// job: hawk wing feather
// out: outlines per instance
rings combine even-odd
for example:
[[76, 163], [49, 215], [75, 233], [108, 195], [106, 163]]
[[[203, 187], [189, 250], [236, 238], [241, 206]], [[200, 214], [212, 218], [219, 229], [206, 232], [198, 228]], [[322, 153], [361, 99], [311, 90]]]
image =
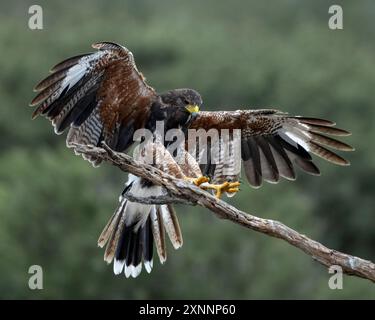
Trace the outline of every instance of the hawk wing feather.
[[[136, 67], [132, 53], [126, 48], [118, 44], [107, 42], [101, 42], [93, 45], [97, 52], [83, 54], [69, 58], [55, 65], [51, 70], [51, 74], [35, 86], [34, 90], [38, 92], [37, 96], [29, 104], [36, 107], [33, 118], [41, 114], [51, 120], [57, 134], [61, 134], [66, 128], [70, 127], [67, 142], [68, 147], [74, 148], [74, 144], [91, 144], [96, 146], [103, 140], [114, 149], [118, 151], [124, 151], [133, 143], [132, 136], [136, 129], [143, 128], [150, 113], [151, 107], [157, 96], [153, 88], [147, 85], [143, 76]], [[99, 164], [98, 159], [85, 157], [94, 164]]]
[[[350, 145], [325, 135], [342, 136], [351, 135], [348, 131], [334, 127], [335, 123], [324, 119], [294, 116], [271, 109], [263, 109], [261, 110], [248, 110], [209, 112], [200, 112], [191, 124], [190, 129], [217, 129], [220, 133], [220, 129], [241, 129], [241, 157], [245, 173], [250, 185], [256, 188], [261, 186], [263, 180], [273, 183], [279, 182], [281, 176], [289, 180], [296, 180], [295, 165], [310, 174], [319, 175], [320, 171], [314, 163], [310, 153], [338, 165], [349, 165], [348, 161], [326, 147], [342, 151], [350, 151], [354, 150]], [[233, 180], [233, 175], [229, 176], [218, 171], [222, 164], [213, 164], [212, 160], [202, 167], [202, 172], [212, 172], [212, 180], [218, 184], [226, 180]], [[198, 146], [199, 150], [212, 147], [208, 144], [204, 146]], [[218, 143], [222, 145], [224, 140], [219, 138]]]

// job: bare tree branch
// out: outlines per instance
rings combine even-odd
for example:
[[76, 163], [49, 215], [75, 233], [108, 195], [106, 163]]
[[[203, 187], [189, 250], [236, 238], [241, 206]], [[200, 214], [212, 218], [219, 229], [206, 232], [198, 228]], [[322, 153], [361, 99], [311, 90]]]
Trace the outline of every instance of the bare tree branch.
[[230, 220], [235, 223], [264, 234], [281, 239], [298, 248], [326, 267], [334, 265], [341, 266], [344, 273], [367, 279], [375, 283], [375, 265], [373, 262], [328, 248], [320, 243], [301, 234], [278, 221], [260, 218], [241, 211], [194, 185], [165, 173], [149, 165], [141, 164], [136, 161], [128, 155], [120, 153], [114, 151], [104, 144], [102, 148], [90, 146], [76, 145], [76, 150], [82, 153], [98, 157], [118, 167], [122, 170], [147, 179], [155, 184], [163, 186], [166, 191], [165, 197], [157, 198], [146, 198], [128, 193], [123, 195], [131, 201], [149, 204], [182, 203], [192, 205], [199, 205], [208, 209], [215, 213], [218, 217]]

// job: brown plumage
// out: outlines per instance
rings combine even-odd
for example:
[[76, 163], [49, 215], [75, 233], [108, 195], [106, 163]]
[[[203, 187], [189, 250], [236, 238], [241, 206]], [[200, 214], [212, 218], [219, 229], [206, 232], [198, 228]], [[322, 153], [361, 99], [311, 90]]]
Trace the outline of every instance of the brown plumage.
[[[124, 142], [127, 138], [126, 131], [131, 136], [135, 130], [145, 127], [153, 102], [157, 100], [157, 96], [154, 90], [146, 84], [145, 80], [136, 68], [132, 54], [128, 49], [116, 44], [105, 42], [92, 45], [100, 51], [95, 53], [79, 55], [68, 59], [58, 64], [51, 69], [52, 74], [35, 86], [35, 90], [39, 92], [29, 105], [39, 105], [33, 114], [33, 118], [41, 114], [47, 116], [53, 123], [56, 133], [60, 133], [70, 126], [67, 144], [70, 148], [73, 143], [85, 143], [97, 145], [100, 141], [104, 141], [116, 150], [124, 149], [130, 145], [130, 139]], [[86, 131], [79, 130], [80, 125], [89, 118], [92, 113], [98, 116], [86, 125]], [[90, 137], [88, 135], [90, 131], [95, 133]], [[92, 162], [97, 163], [97, 159], [91, 159]]]
[[[134, 143], [133, 136], [137, 129], [146, 128], [157, 138], [156, 123], [162, 121], [166, 130], [180, 128], [187, 138], [188, 129], [202, 130], [210, 138], [206, 141], [186, 139], [179, 149], [178, 158], [167, 152], [168, 142], [156, 140], [148, 143], [134, 155], [142, 162], [142, 154], [152, 152], [156, 167], [178, 178], [191, 181], [206, 190], [213, 189], [219, 197], [223, 192], [232, 197], [237, 191], [241, 165], [251, 186], [260, 187], [263, 180], [276, 184], [282, 177], [289, 180], [296, 180], [296, 166], [310, 174], [319, 175], [320, 171], [314, 163], [310, 153], [337, 165], [346, 165], [350, 163], [332, 150], [345, 151], [354, 150], [351, 146], [327, 135], [339, 137], [351, 135], [348, 131], [336, 128], [335, 123], [324, 119], [294, 116], [272, 109], [207, 112], [197, 112], [202, 103], [199, 93], [191, 89], [176, 89], [159, 94], [147, 84], [145, 79], [136, 67], [132, 53], [126, 47], [110, 42], [102, 42], [92, 45], [96, 52], [78, 55], [60, 62], [51, 69], [51, 74], [35, 86], [36, 96], [29, 105], [36, 107], [32, 118], [42, 115], [51, 121], [58, 135], [69, 128], [66, 144], [76, 152], [75, 145], [80, 144], [99, 146], [102, 141], [117, 151], [125, 152]], [[166, 233], [176, 249], [182, 246], [182, 236], [176, 213], [172, 206], [146, 205], [130, 202], [121, 196], [118, 207], [99, 237], [98, 245], [105, 248], [104, 260], [108, 263], [113, 262], [114, 271], [116, 275], [124, 271], [125, 275], [136, 277], [140, 272], [143, 264], [149, 273], [152, 268], [153, 246], [155, 245], [160, 261], [164, 263], [167, 257], [165, 235]], [[152, 185], [149, 181], [130, 175], [124, 191], [156, 197], [164, 193], [160, 186]], [[102, 160], [92, 156], [82, 155], [96, 167]], [[201, 173], [211, 178], [210, 185]]]
[[[293, 181], [296, 177], [294, 167], [296, 165], [308, 173], [319, 176], [319, 171], [308, 152], [312, 153], [330, 162], [340, 165], [349, 165], [348, 161], [327, 148], [327, 146], [340, 151], [354, 151], [352, 147], [342, 142], [324, 135], [328, 134], [338, 136], [345, 136], [351, 133], [334, 127], [335, 123], [324, 119], [290, 116], [277, 110], [266, 109], [262, 110], [247, 110], [208, 112], [200, 112], [191, 124], [189, 129], [241, 129], [241, 148], [244, 171], [250, 184], [254, 187], [260, 187], [263, 179], [274, 184], [280, 180], [280, 176]], [[214, 181], [218, 183], [228, 180], [228, 176], [215, 171], [212, 175]], [[209, 163], [202, 169], [203, 173], [212, 171], [213, 165]], [[217, 144], [222, 143], [219, 138]]]

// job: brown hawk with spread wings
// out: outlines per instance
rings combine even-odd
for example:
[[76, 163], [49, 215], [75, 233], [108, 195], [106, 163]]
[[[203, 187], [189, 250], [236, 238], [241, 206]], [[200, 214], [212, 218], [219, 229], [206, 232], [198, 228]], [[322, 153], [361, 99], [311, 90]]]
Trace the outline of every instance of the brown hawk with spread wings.
[[[132, 53], [127, 48], [114, 43], [103, 42], [92, 45], [98, 51], [69, 58], [53, 67], [49, 76], [36, 85], [37, 95], [29, 105], [37, 107], [32, 116], [42, 115], [51, 120], [56, 133], [60, 134], [68, 127], [67, 146], [74, 149], [77, 144], [100, 146], [102, 140], [115, 151], [126, 152], [134, 142], [133, 135], [140, 129], [148, 129], [152, 134], [152, 138], [142, 145], [135, 155], [142, 162], [145, 158], [141, 156], [150, 152], [155, 166], [179, 178], [188, 180], [206, 190], [213, 190], [218, 198], [224, 193], [231, 197], [238, 191], [241, 162], [250, 185], [256, 188], [261, 186], [262, 180], [276, 184], [282, 177], [289, 180], [296, 180], [295, 166], [310, 174], [319, 175], [319, 169], [314, 165], [311, 153], [337, 165], [349, 165], [348, 161], [326, 147], [342, 151], [354, 150], [349, 145], [327, 136], [348, 136], [349, 132], [335, 127], [335, 123], [323, 119], [294, 116], [272, 109], [205, 112], [199, 110], [202, 100], [200, 94], [191, 89], [176, 89], [160, 94], [147, 84], [143, 76], [136, 67]], [[106, 246], [104, 259], [109, 263], [113, 261], [115, 275], [124, 271], [126, 276], [137, 277], [142, 270], [142, 262], [149, 273], [152, 268], [154, 243], [161, 263], [166, 261], [165, 230], [176, 250], [182, 245], [182, 236], [176, 214], [171, 205], [147, 205], [131, 202], [120, 196], [119, 205], [97, 241], [100, 247]], [[156, 196], [163, 193], [162, 188], [130, 174], [124, 190], [145, 196]], [[182, 129], [185, 139], [177, 148], [177, 156], [168, 151], [171, 142], [162, 141], [156, 133], [158, 121], [164, 124], [163, 133], [173, 129]], [[205, 142], [193, 138], [192, 149], [188, 142], [188, 132], [193, 129], [205, 132], [215, 131]], [[100, 159], [82, 155], [95, 166], [100, 165]], [[239, 170], [233, 169], [240, 163]], [[201, 162], [202, 154], [206, 155]]]

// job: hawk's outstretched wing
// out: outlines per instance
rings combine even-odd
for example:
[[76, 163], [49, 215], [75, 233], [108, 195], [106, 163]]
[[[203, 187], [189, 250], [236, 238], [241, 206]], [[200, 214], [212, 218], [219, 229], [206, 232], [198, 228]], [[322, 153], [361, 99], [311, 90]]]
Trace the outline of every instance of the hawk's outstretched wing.
[[[149, 115], [152, 103], [157, 97], [154, 89], [147, 85], [143, 76], [137, 69], [132, 53], [123, 46], [107, 42], [101, 42], [93, 45], [97, 52], [76, 56], [63, 61], [51, 69], [52, 74], [40, 82], [34, 89], [40, 93], [31, 101], [30, 106], [38, 106], [32, 116], [44, 115], [51, 120], [57, 134], [62, 133], [66, 128], [70, 127], [67, 139], [67, 147], [74, 147], [73, 143], [97, 145], [103, 140], [115, 150], [123, 151], [131, 144], [134, 131], [145, 126], [145, 122]], [[96, 165], [100, 162], [95, 159], [89, 159]]]
[[[334, 127], [335, 123], [322, 119], [294, 116], [290, 116], [277, 110], [267, 109], [260, 110], [247, 110], [212, 112], [200, 112], [191, 124], [190, 129], [218, 129], [220, 134], [220, 129], [241, 129], [240, 139], [241, 151], [241, 156], [245, 173], [250, 184], [254, 187], [260, 187], [263, 180], [273, 183], [277, 183], [281, 177], [294, 181], [296, 177], [294, 166], [296, 165], [310, 174], [319, 175], [320, 171], [313, 162], [310, 152], [326, 160], [339, 165], [349, 165], [349, 162], [326, 147], [342, 151], [350, 151], [354, 150], [351, 146], [325, 135], [342, 136], [351, 135], [347, 131]], [[217, 183], [226, 180], [233, 180], [239, 177], [224, 173], [225, 164], [219, 162], [214, 165], [210, 159], [202, 169], [203, 173], [212, 176], [212, 180]], [[217, 141], [221, 146], [217, 150], [223, 150], [222, 143], [233, 144], [232, 140], [225, 142], [221, 139]], [[212, 148], [212, 145], [208, 144], [202, 148]], [[229, 165], [234, 162], [230, 160]]]

